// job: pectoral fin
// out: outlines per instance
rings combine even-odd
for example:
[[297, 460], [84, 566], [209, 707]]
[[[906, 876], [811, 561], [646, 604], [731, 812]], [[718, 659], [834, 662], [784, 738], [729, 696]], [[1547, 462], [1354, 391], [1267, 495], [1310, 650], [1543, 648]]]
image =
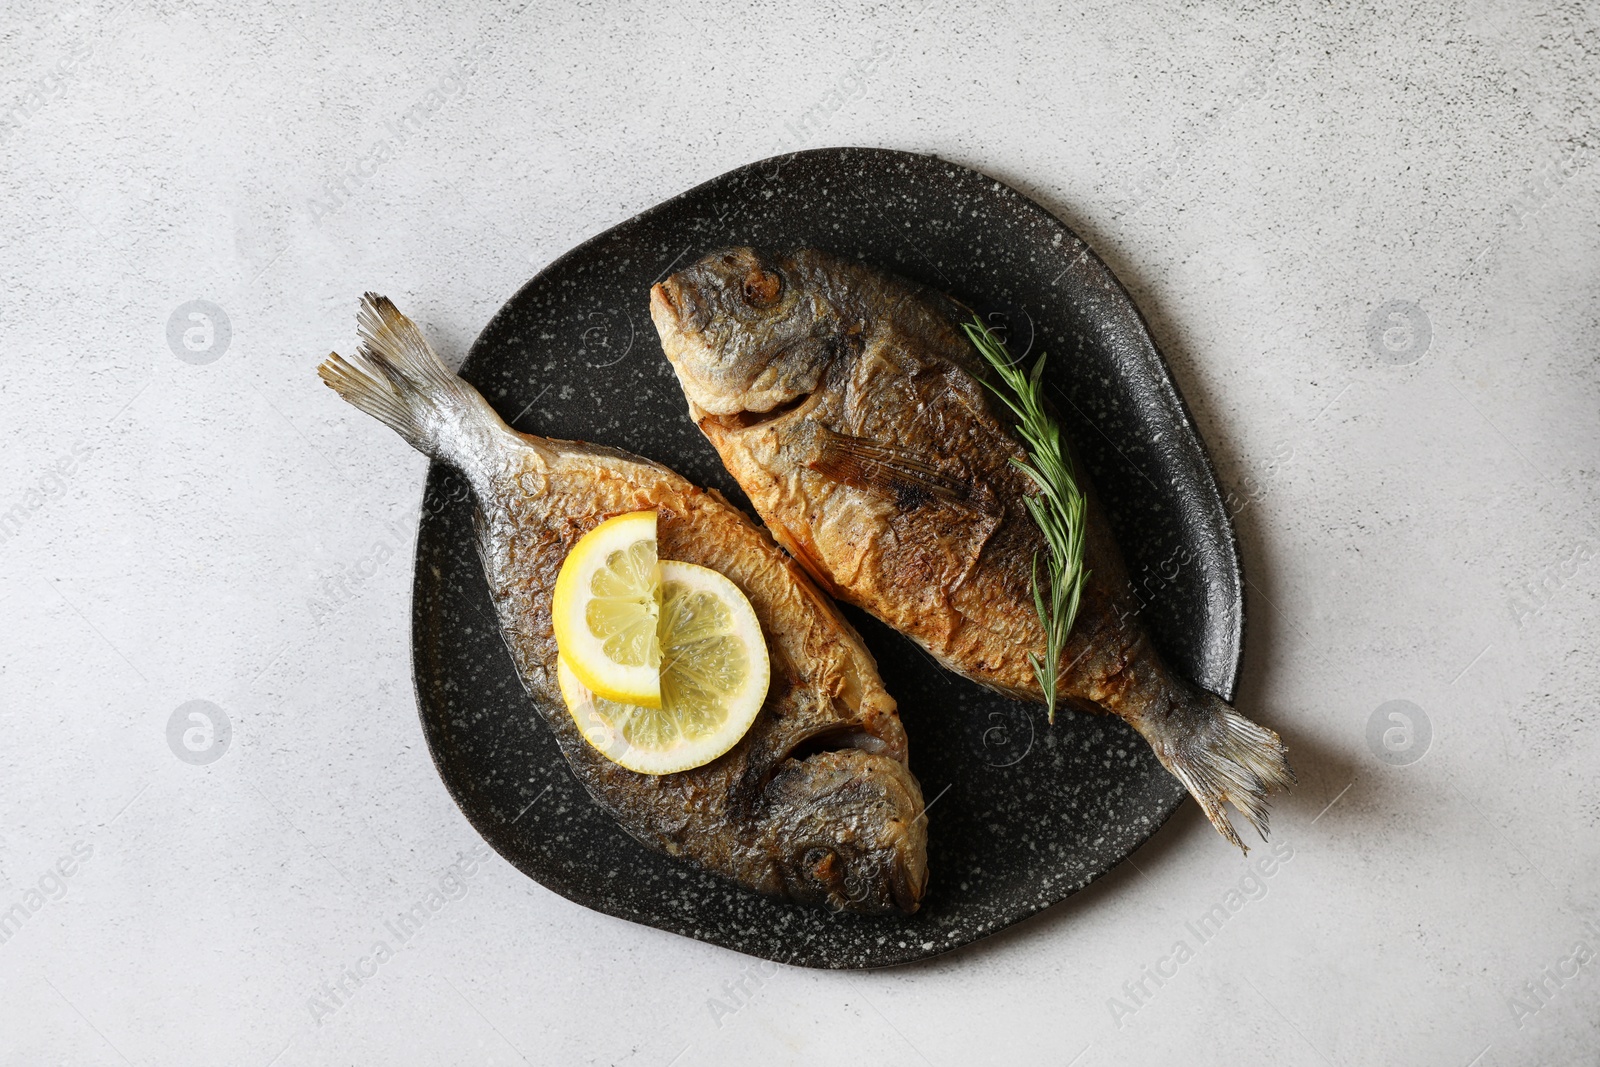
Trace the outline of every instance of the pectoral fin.
[[769, 521], [768, 528], [774, 539], [811, 577], [830, 596], [838, 597], [842, 594], [833, 581], [827, 569], [821, 562], [809, 542], [798, 537], [774, 517]]
[[941, 473], [922, 456], [912, 451], [837, 432], [812, 421], [813, 443], [806, 466], [824, 476], [857, 489], [882, 492], [908, 504], [931, 498], [954, 503], [967, 503], [969, 496], [968, 488], [957, 480]]

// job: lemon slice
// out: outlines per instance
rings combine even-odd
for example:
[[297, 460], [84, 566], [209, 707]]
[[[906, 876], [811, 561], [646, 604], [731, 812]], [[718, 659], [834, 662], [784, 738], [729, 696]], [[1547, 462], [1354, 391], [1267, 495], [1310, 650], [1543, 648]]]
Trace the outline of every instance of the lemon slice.
[[638, 511], [610, 518], [583, 536], [569, 552], [558, 574], [553, 593], [552, 621], [559, 652], [582, 685], [604, 699], [655, 708], [661, 705], [660, 673], [661, 653], [657, 633], [660, 608], [655, 511]]
[[770, 662], [758, 620], [747, 598], [729, 579], [712, 569], [677, 561], [660, 561], [661, 603], [659, 626], [661, 704], [653, 708], [604, 698], [588, 687], [564, 653], [558, 658], [557, 673], [563, 699], [586, 740], [606, 757], [628, 769], [647, 774], [667, 774], [702, 766], [728, 751], [746, 733], [764, 702], [770, 679]]

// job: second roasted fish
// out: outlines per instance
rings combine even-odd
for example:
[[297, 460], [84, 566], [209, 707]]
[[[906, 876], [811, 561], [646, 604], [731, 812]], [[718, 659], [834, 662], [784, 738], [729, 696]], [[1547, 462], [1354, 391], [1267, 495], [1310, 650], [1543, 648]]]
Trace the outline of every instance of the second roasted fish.
[[[1047, 556], [1044, 541], [1022, 502], [1036, 488], [1011, 460], [1026, 456], [1006, 421], [996, 415], [981, 379], [987, 372], [958, 323], [971, 314], [937, 291], [814, 249], [775, 255], [740, 246], [712, 253], [652, 288], [651, 315], [696, 421], [775, 536], [826, 590], [863, 608], [913, 638], [947, 667], [992, 688], [1023, 699], [1043, 700], [1028, 654], [1044, 655], [1045, 639], [1032, 596], [1033, 561]], [[1224, 806], [1231, 801], [1265, 837], [1267, 791], [1293, 781], [1279, 738], [1166, 668], [1136, 617], [1121, 554], [1092, 492], [1087, 511], [1085, 564], [1090, 573], [1074, 628], [1063, 653], [1058, 692], [1084, 708], [1117, 714], [1140, 732], [1228, 840], [1242, 847]]]
[[[920, 787], [908, 770], [906, 737], [870, 654], [836, 609], [762, 530], [718, 496], [655, 464], [612, 448], [522, 435], [506, 425], [481, 395], [439, 361], [416, 326], [384, 298], [368, 294], [360, 310], [361, 347], [352, 359], [330, 355], [318, 372], [344, 399], [388, 425], [421, 452], [457, 468], [471, 484], [477, 501], [477, 547], [514, 665], [578, 780], [627, 832], [646, 845], [769, 895], [858, 912], [914, 912], [926, 887], [926, 824]], [[749, 730], [731, 750], [702, 767], [656, 776], [634, 772], [608, 760], [587, 743], [560, 697], [550, 605], [557, 572], [573, 543], [608, 517], [649, 509], [657, 510], [659, 556], [707, 566], [729, 578], [748, 596], [768, 645], [772, 675], [765, 702]]]

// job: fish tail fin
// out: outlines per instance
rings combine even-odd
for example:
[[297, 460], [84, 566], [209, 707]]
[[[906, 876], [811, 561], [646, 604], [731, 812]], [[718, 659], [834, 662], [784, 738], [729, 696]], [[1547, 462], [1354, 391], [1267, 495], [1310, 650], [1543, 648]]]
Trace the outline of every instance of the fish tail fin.
[[1247, 854], [1249, 848], [1238, 838], [1225, 806], [1231, 802], [1265, 841], [1268, 836], [1267, 794], [1273, 789], [1286, 789], [1297, 781], [1278, 734], [1247, 719], [1219, 697], [1181, 681], [1174, 695], [1172, 714], [1163, 718], [1155, 729], [1140, 725], [1162, 763], [1199, 803], [1213, 826], [1229, 841]]
[[434, 352], [415, 323], [399, 311], [388, 298], [369, 292], [364, 295], [358, 314], [359, 348], [350, 359], [333, 352], [318, 367], [318, 376], [350, 404], [383, 422], [425, 455], [452, 463], [462, 458], [462, 431], [474, 426], [487, 427], [504, 424], [477, 390], [453, 373]]

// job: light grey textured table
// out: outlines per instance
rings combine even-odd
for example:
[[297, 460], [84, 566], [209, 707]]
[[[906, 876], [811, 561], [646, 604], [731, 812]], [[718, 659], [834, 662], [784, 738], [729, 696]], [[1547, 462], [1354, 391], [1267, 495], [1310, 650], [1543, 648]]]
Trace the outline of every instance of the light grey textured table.
[[[934, 0], [918, 11], [662, 5], [412, 5], [69, 2], [54, 12], [5, 11], [0, 89], [0, 340], [0, 910], [0, 1057], [6, 1064], [687, 1063], [1442, 1064], [1592, 1063], [1600, 1044], [1600, 739], [1596, 739], [1600, 285], [1596, 9], [1581, 4], [1250, 8], [995, 5], [981, 12]], [[366, 287], [390, 293], [455, 361], [508, 294], [568, 246], [707, 177], [769, 153], [817, 143], [878, 145], [936, 153], [1010, 181], [1057, 211], [1108, 259], [1145, 311], [1234, 497], [1251, 613], [1240, 705], [1289, 740], [1303, 784], [1277, 808], [1280, 861], [1263, 877], [1222, 844], [1190, 804], [1123, 868], [1035, 921], [933, 964], [871, 975], [786, 970], [576, 908], [489, 855], [446, 795], [422, 746], [409, 679], [409, 557], [424, 460], [316, 382], [314, 363], [353, 341], [355, 300]], [[405, 934], [396, 917], [420, 900], [425, 921]]]

